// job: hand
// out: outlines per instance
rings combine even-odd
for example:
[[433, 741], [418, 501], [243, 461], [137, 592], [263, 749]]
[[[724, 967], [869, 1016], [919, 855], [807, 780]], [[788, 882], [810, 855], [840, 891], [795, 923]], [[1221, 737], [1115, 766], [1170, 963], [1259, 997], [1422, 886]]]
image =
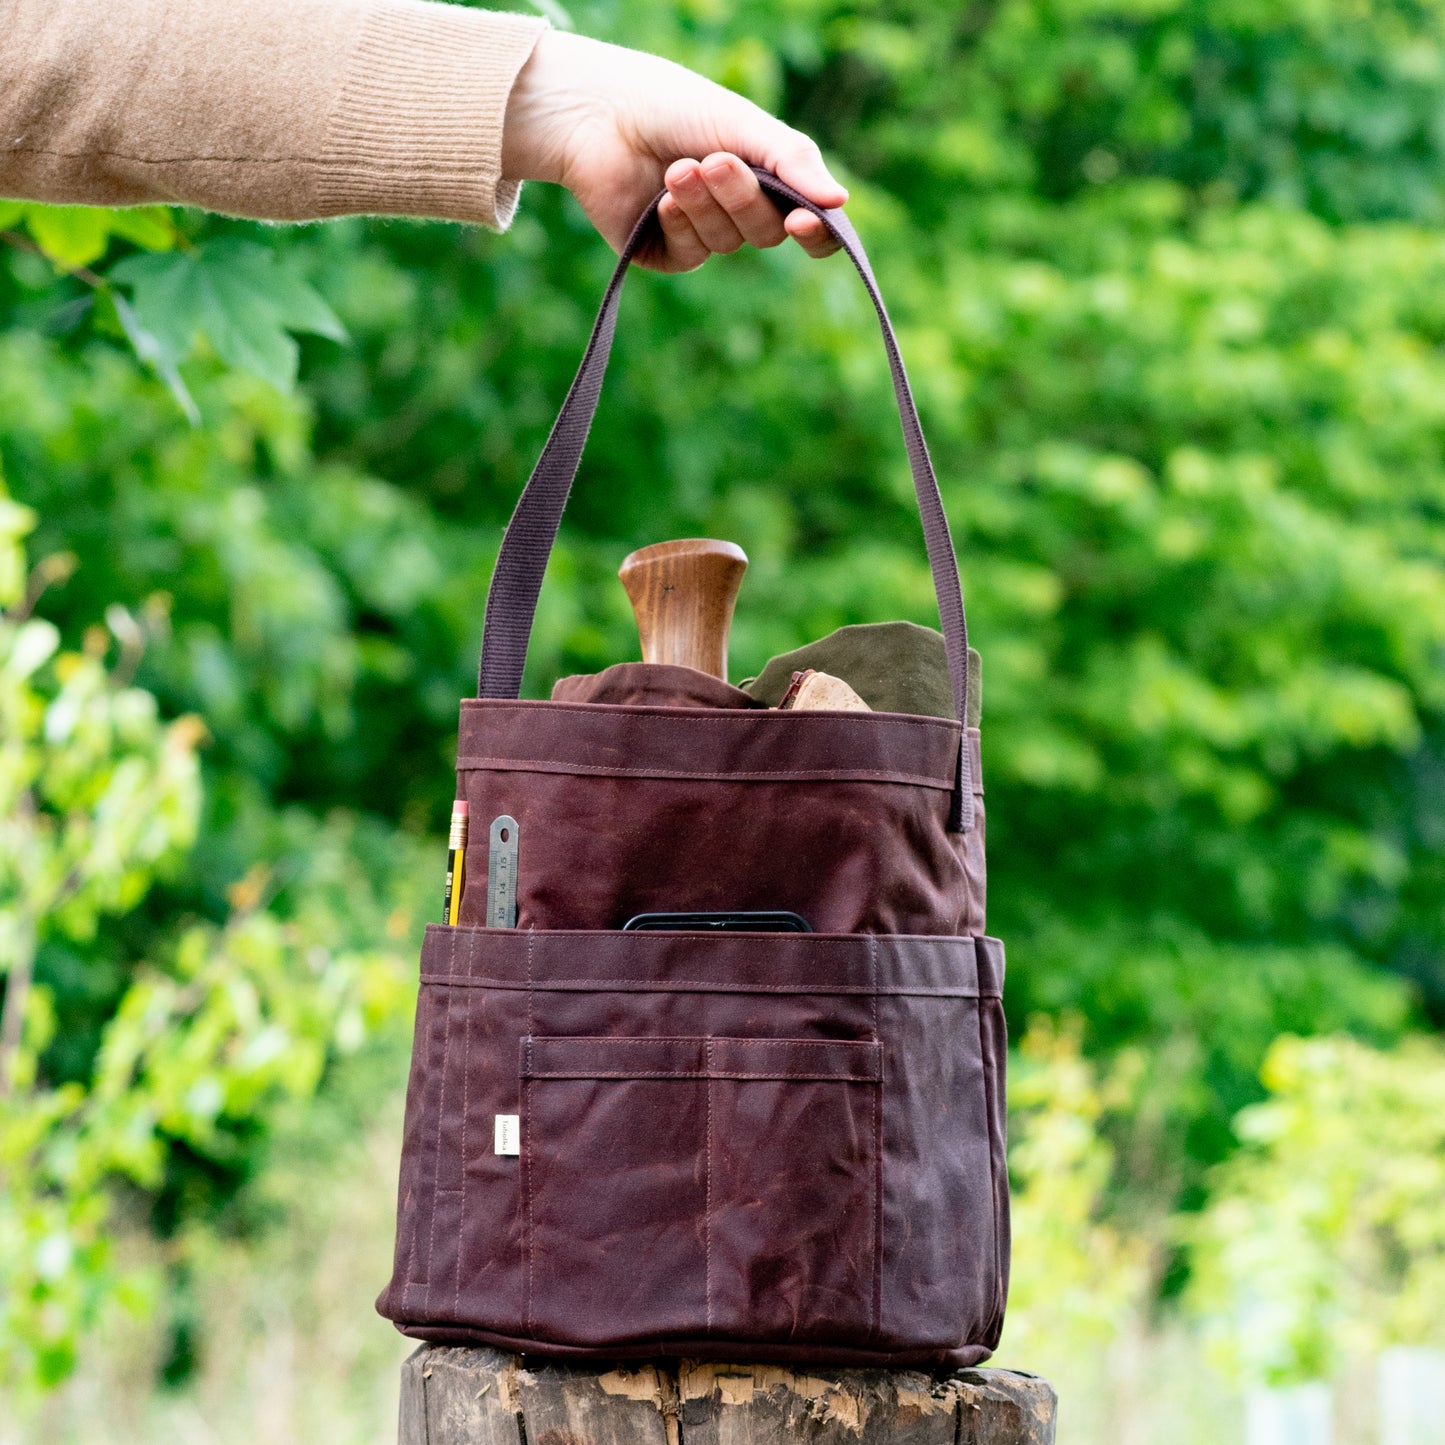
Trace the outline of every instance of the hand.
[[760, 187], [748, 165], [767, 168], [824, 209], [843, 205], [848, 193], [830, 175], [814, 142], [738, 95], [660, 57], [561, 32], [545, 31], [514, 84], [503, 125], [503, 176], [511, 180], [534, 179], [559, 183], [570, 189], [602, 236], [619, 252], [641, 211], [665, 185], [668, 192], [660, 207], [661, 237], [645, 246], [638, 264], [669, 273], [695, 269], [712, 253], [732, 252], [745, 243], [767, 248], [793, 236], [811, 256], [826, 256], [838, 248], [819, 219], [801, 207], [783, 217]]

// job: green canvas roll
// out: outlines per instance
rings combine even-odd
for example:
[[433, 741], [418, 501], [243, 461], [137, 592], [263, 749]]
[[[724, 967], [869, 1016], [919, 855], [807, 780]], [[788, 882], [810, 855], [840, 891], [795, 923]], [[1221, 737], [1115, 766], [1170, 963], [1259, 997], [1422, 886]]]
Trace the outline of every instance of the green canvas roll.
[[[955, 716], [943, 636], [939, 631], [904, 621], [843, 626], [820, 640], [771, 659], [756, 678], [743, 681], [742, 688], [765, 706], [778, 706], [795, 672], [809, 668], [836, 676], [849, 684], [873, 710], [948, 718]], [[979, 726], [981, 714], [981, 658], [971, 646], [968, 651], [969, 727]]]

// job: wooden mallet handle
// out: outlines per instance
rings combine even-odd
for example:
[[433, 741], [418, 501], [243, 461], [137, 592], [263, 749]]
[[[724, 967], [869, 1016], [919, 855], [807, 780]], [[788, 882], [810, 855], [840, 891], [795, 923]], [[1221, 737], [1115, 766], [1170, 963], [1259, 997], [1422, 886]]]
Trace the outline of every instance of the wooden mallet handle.
[[687, 666], [727, 681], [728, 638], [737, 593], [748, 561], [743, 550], [731, 542], [705, 539], [684, 539], [649, 545], [626, 556], [618, 572], [633, 606], [645, 662]]

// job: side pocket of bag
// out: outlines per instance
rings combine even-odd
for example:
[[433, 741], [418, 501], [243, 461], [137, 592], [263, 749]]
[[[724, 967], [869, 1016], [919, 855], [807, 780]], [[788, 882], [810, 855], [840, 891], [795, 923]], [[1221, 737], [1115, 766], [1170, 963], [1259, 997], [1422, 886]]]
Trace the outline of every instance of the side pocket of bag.
[[1008, 1291], [1011, 1240], [1009, 1187], [1007, 1159], [1006, 1096], [1007, 1030], [1001, 1001], [996, 997], [980, 998], [979, 1023], [986, 1095], [993, 1198], [997, 1295], [994, 1314], [984, 1341], [991, 1349], [997, 1345], [1002, 1329]]
[[393, 1288], [400, 1284], [400, 1309], [404, 1315], [417, 1302], [412, 1297], [414, 1290], [425, 1291], [430, 1275], [442, 1147], [442, 1135], [446, 1083], [446, 1061], [452, 1023], [451, 989], [425, 983], [419, 993], [411, 1075], [408, 1086], [399, 1195], [396, 1271]]
[[1004, 946], [1000, 939], [984, 936], [975, 941], [979, 983], [978, 1025], [985, 1099], [994, 1228], [994, 1301], [983, 1339], [990, 1349], [996, 1346], [1002, 1330], [1009, 1283], [1011, 1231], [1007, 1147], [1007, 1105], [1006, 1101], [1007, 1027], [1001, 998], [1006, 970]]

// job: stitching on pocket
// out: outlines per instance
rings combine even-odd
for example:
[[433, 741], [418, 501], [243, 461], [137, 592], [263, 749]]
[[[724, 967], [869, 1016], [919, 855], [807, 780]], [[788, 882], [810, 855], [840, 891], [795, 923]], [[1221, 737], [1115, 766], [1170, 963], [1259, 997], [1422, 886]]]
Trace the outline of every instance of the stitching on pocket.
[[525, 1293], [524, 1316], [526, 1331], [530, 1336], [533, 1330], [533, 1269], [534, 1251], [533, 1228], [533, 1171], [531, 1137], [533, 1132], [531, 1113], [531, 1080], [524, 1077], [521, 1081], [521, 1112], [520, 1125], [522, 1136], [522, 1182], [525, 1216]]
[[435, 1155], [433, 1172], [431, 1210], [425, 1259], [426, 1278], [409, 1280], [407, 1285], [416, 1284], [430, 1291], [431, 1269], [434, 1246], [437, 1209], [436, 1198], [440, 1190], [440, 1174], [447, 1090], [450, 1035], [451, 996], [449, 991], [443, 990], [439, 1006], [445, 1009], [443, 1054], [438, 1085], [435, 1128]]
[[[634, 991], [646, 993], [766, 994], [849, 997], [876, 993], [881, 996], [957, 998], [998, 997], [996, 993], [981, 995], [979, 989], [962, 986], [872, 988], [868, 985], [829, 985], [824, 989], [804, 980], [786, 984], [749, 983], [732, 985], [716, 980], [604, 978], [548, 978], [541, 985], [541, 990], [593, 992], [602, 991]], [[526, 990], [526, 983], [502, 977], [426, 972], [421, 975], [421, 982], [455, 987], [518, 991]]]
[[934, 775], [905, 772], [901, 769], [833, 768], [731, 771], [723, 772], [655, 766], [631, 767], [615, 764], [588, 764], [570, 760], [517, 759], [478, 755], [463, 755], [457, 760], [460, 772], [513, 772], [690, 781], [720, 781], [730, 783], [860, 782], [867, 784], [926, 788], [937, 791], [951, 791], [954, 782]]
[[[402, 1291], [402, 1305], [404, 1310], [408, 1307], [410, 1291], [415, 1270], [419, 1231], [415, 1214], [419, 1206], [418, 1200], [413, 1198], [409, 1246]], [[424, 1042], [429, 1040], [433, 1007], [431, 1001], [434, 997], [434, 991], [426, 991], [419, 997], [417, 1034]], [[421, 1088], [421, 1098], [418, 1107], [423, 1108], [426, 1096], [427, 1084], [424, 1072], [418, 1075]], [[420, 1190], [414, 1184], [414, 1193], [419, 1196]]]
[[[454, 1317], [460, 1314], [460, 1292], [463, 1245], [465, 1234], [467, 1192], [465, 1188], [468, 1132], [469, 1128], [469, 1053], [472, 1009], [463, 1008], [461, 1023], [463, 1041], [462, 1045], [463, 1109], [460, 1149], [460, 1177], [457, 1190], [461, 1195], [455, 1255], [455, 1280], [453, 1310]], [[456, 967], [456, 937], [454, 933], [451, 942], [451, 961], [454, 972]]]
[[[645, 1036], [547, 1035], [534, 1038], [541, 1063], [530, 1049], [523, 1063], [529, 1077], [539, 1079], [739, 1079], [877, 1083], [882, 1080], [883, 1047], [877, 1038], [843, 1039], [742, 1038], [730, 1036]], [[615, 1056], [639, 1047], [664, 1056], [650, 1059], [645, 1052], [636, 1066], [629, 1066]], [[676, 1064], [668, 1061], [666, 1045], [692, 1045], [691, 1056], [678, 1057]], [[782, 1061], [773, 1065], [766, 1056], [769, 1050]], [[729, 1058], [735, 1048], [745, 1058]], [[789, 1059], [794, 1052], [801, 1052], [802, 1059]]]
[[883, 1096], [886, 1085], [885, 1055], [883, 1051], [879, 1030], [879, 998], [877, 990], [878, 963], [876, 938], [869, 934], [867, 954], [874, 986], [872, 997], [872, 1018], [873, 1040], [880, 1050], [879, 1075], [874, 1093], [873, 1122], [874, 1182], [872, 1197], [872, 1217], [870, 1221], [870, 1239], [873, 1255], [872, 1299], [870, 1309], [870, 1340], [876, 1339], [881, 1326], [882, 1250], [881, 1226], [883, 1205]]
[[711, 1335], [713, 1327], [713, 1300], [711, 1258], [711, 1231], [713, 1155], [713, 1082], [711, 1077], [712, 1055], [712, 1039], [708, 1037], [705, 1048], [708, 1070], [708, 1076], [704, 1084], [705, 1096], [706, 1135], [704, 1165], [704, 1185], [705, 1189], [704, 1216], [706, 1332]]
[[[1002, 1004], [990, 1009], [989, 1028], [984, 1030], [984, 1004], [980, 1000], [979, 1011], [980, 1042], [984, 1077], [985, 1107], [990, 1166], [990, 1182], [989, 1195], [993, 1220], [995, 1287], [995, 1310], [990, 1329], [1000, 1328], [1006, 1302], [1002, 1237], [1003, 1209], [1008, 1207], [1006, 1193], [1001, 1200], [998, 1184], [998, 1162], [994, 1156], [993, 1117], [997, 1101], [995, 1070], [1001, 1055]], [[987, 1052], [983, 1047], [985, 1032], [988, 1040]]]
[[529, 929], [526, 943], [527, 1011], [527, 1033], [523, 1046], [524, 1071], [520, 1083], [520, 1097], [522, 1139], [523, 1189], [525, 1208], [525, 1236], [526, 1272], [524, 1317], [528, 1334], [533, 1332], [533, 1282], [535, 1249], [533, 1231], [533, 1193], [532, 1136], [529, 1101], [529, 1088], [532, 1065], [533, 1015], [534, 996], [532, 986], [534, 930]]
[[993, 1094], [992, 1071], [990, 1061], [993, 1053], [981, 1002], [975, 1013], [979, 1044], [979, 1055], [982, 1078], [986, 1137], [988, 1147], [989, 1177], [986, 1193], [990, 1215], [990, 1236], [993, 1242], [994, 1282], [994, 1307], [996, 1313], [998, 1306], [997, 1302], [1002, 1279], [1000, 1268], [999, 1240], [999, 1221], [996, 1179], [996, 1160], [993, 1142], [992, 1116], [993, 1112]]
[[[877, 1039], [810, 1039], [783, 1037], [756, 1037], [721, 1035], [702, 1035], [703, 1040], [721, 1040], [731, 1046], [752, 1046], [782, 1048], [832, 1048], [877, 1044]], [[549, 1041], [582, 1042], [603, 1044], [608, 1048], [633, 1045], [651, 1046], [660, 1043], [695, 1042], [698, 1036], [678, 1035], [651, 1035], [641, 1036], [593, 1035], [557, 1035], [539, 1036]]]
[[528, 1074], [529, 1079], [556, 1081], [581, 1080], [646, 1080], [650, 1079], [681, 1080], [714, 1079], [724, 1081], [787, 1081], [876, 1084], [881, 1080], [874, 1074], [813, 1073], [768, 1071], [764, 1072], [726, 1071], [635, 1070], [613, 1071], [589, 1068], [573, 1072], [533, 1070]]

